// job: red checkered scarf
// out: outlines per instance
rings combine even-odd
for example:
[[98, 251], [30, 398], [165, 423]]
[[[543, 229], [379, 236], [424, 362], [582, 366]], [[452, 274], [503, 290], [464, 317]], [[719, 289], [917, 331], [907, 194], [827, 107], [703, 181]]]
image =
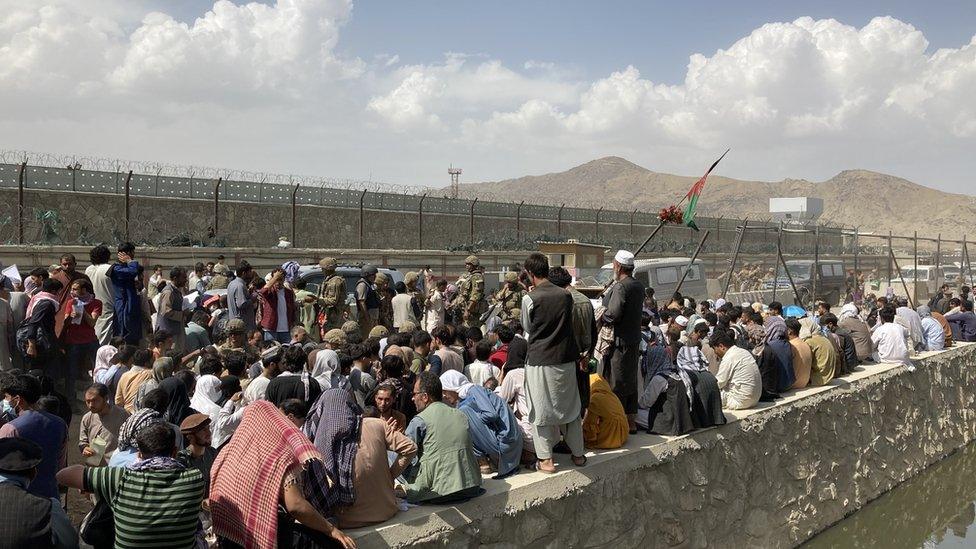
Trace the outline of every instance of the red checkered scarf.
[[247, 549], [272, 549], [276, 548], [277, 512], [282, 483], [286, 473], [313, 460], [322, 460], [322, 455], [301, 431], [267, 401], [259, 400], [247, 406], [242, 421], [227, 446], [222, 449], [214, 463], [211, 474], [210, 505], [215, 533], [243, 546]]

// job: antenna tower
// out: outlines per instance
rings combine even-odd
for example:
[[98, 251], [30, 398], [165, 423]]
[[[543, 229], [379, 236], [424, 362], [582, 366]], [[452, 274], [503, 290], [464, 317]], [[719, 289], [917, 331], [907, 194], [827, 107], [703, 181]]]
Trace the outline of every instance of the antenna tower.
[[450, 198], [455, 199], [459, 198], [459, 179], [463, 169], [457, 168], [453, 168], [453, 163], [449, 168], [448, 173], [451, 179], [450, 194]]

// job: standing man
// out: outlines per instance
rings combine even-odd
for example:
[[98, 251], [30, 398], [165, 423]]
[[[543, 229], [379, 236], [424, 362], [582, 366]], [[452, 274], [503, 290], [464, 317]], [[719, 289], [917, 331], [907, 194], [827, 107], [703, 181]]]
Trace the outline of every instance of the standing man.
[[142, 338], [143, 315], [142, 308], [142, 299], [138, 292], [141, 287], [142, 268], [134, 258], [135, 246], [130, 242], [124, 242], [118, 246], [117, 256], [118, 262], [110, 268], [109, 275], [114, 289], [115, 303], [114, 335], [122, 337], [129, 344], [137, 346]]
[[174, 340], [172, 349], [182, 352], [187, 352], [186, 347], [185, 319], [186, 311], [183, 310], [184, 300], [181, 289], [187, 282], [187, 273], [184, 267], [174, 267], [170, 272], [170, 278], [160, 295], [159, 306], [157, 317], [157, 329], [165, 330], [173, 335]]
[[272, 270], [270, 282], [260, 290], [260, 295], [264, 298], [261, 321], [265, 336], [265, 340], [274, 340], [283, 344], [289, 343], [291, 338], [290, 331], [295, 322], [296, 314], [295, 293], [284, 285], [285, 271], [280, 267]]
[[412, 303], [415, 317], [420, 320], [424, 319], [425, 307], [425, 298], [424, 291], [419, 288], [420, 274], [414, 271], [408, 271], [404, 277], [404, 283], [406, 287], [406, 291], [410, 294], [413, 300]]
[[254, 276], [254, 272], [250, 264], [245, 260], [241, 260], [236, 269], [236, 278], [227, 285], [228, 320], [238, 319], [244, 321], [245, 329], [249, 332], [256, 328], [255, 317], [255, 298], [252, 294], [251, 282]]
[[394, 292], [390, 286], [391, 278], [383, 273], [378, 273], [375, 278], [375, 291], [379, 297], [378, 318], [378, 324], [385, 327], [388, 331], [392, 331], [393, 327], [393, 313], [392, 300]]
[[85, 405], [89, 411], [81, 418], [79, 437], [79, 449], [83, 458], [97, 466], [105, 464], [117, 448], [119, 433], [122, 425], [129, 416], [124, 409], [109, 402], [109, 392], [108, 387], [100, 383], [95, 383], [85, 391]]
[[484, 291], [485, 285], [484, 270], [480, 265], [479, 257], [470, 254], [465, 260], [465, 266], [467, 273], [461, 276], [457, 282], [457, 293], [452, 303], [452, 307], [461, 318], [463, 326], [469, 328], [477, 328], [481, 326], [480, 316], [487, 308], [487, 304]]
[[379, 318], [379, 313], [380, 299], [374, 287], [378, 271], [377, 267], [367, 264], [362, 266], [362, 275], [357, 283], [355, 291], [359, 325], [363, 338], [367, 338], [369, 333], [373, 326], [377, 325]]
[[24, 374], [17, 376], [0, 389], [7, 404], [17, 412], [17, 417], [0, 427], [0, 438], [19, 437], [29, 440], [39, 445], [42, 450], [42, 459], [38, 466], [37, 475], [30, 484], [28, 491], [37, 496], [48, 498], [59, 498], [59, 492], [55, 476], [56, 472], [66, 464], [67, 425], [60, 417], [37, 409], [36, 404], [40, 395], [40, 384], [34, 377]]
[[56, 328], [59, 335], [64, 322], [64, 318], [67, 312], [63, 305], [71, 298], [70, 290], [72, 285], [75, 280], [82, 279], [89, 280], [88, 276], [76, 270], [76, 260], [73, 254], [67, 253], [61, 255], [58, 267], [51, 272], [50, 277], [62, 283], [62, 289], [58, 295], [58, 299], [61, 306], [58, 317]]
[[95, 297], [102, 302], [102, 312], [95, 324], [95, 331], [100, 345], [108, 345], [113, 335], [115, 296], [114, 289], [108, 274], [111, 267], [109, 249], [103, 245], [97, 245], [90, 252], [91, 265], [86, 268], [85, 274], [91, 280]]
[[572, 295], [548, 281], [549, 267], [547, 256], [534, 252], [526, 259], [525, 268], [531, 278], [532, 289], [522, 301], [522, 316], [528, 347], [526, 359], [524, 385], [528, 407], [528, 420], [532, 425], [535, 452], [538, 458], [537, 470], [547, 473], [556, 472], [552, 457], [552, 448], [559, 442], [561, 433], [571, 451], [573, 463], [579, 467], [586, 463], [581, 417], [581, 404], [576, 375], [579, 352], [573, 334], [573, 300]]
[[518, 273], [514, 271], [509, 271], [504, 274], [505, 286], [494, 295], [495, 303], [500, 305], [498, 313], [499, 321], [506, 322], [519, 317], [522, 300], [526, 293], [522, 287], [518, 280]]
[[344, 278], [336, 273], [338, 264], [336, 258], [324, 258], [318, 263], [324, 276], [323, 281], [319, 289], [318, 302], [320, 309], [319, 318], [320, 330], [323, 334], [333, 329], [340, 328], [348, 316], [348, 308], [346, 302], [347, 290]]
[[613, 266], [616, 283], [611, 286], [604, 298], [605, 312], [603, 318], [607, 325], [613, 326], [614, 334], [613, 344], [604, 360], [604, 372], [610, 371], [607, 377], [613, 390], [623, 405], [628, 418], [630, 434], [637, 434], [636, 419], [638, 404], [638, 388], [637, 369], [640, 353], [641, 331], [641, 315], [645, 291], [643, 285], [633, 277], [634, 263], [634, 255], [627, 250], [619, 250], [613, 259]]
[[573, 299], [573, 308], [572, 331], [580, 355], [577, 371], [577, 384], [580, 394], [582, 407], [584, 411], [589, 408], [590, 398], [590, 388], [589, 359], [593, 356], [597, 335], [597, 329], [593, 305], [587, 297], [571, 285], [572, 277], [564, 267], [552, 267], [549, 272], [548, 280], [558, 287], [562, 288], [569, 292]]
[[446, 279], [440, 279], [431, 285], [428, 295], [424, 303], [426, 309], [423, 329], [429, 333], [432, 334], [436, 328], [443, 325], [445, 321], [445, 301], [444, 294], [448, 285]]

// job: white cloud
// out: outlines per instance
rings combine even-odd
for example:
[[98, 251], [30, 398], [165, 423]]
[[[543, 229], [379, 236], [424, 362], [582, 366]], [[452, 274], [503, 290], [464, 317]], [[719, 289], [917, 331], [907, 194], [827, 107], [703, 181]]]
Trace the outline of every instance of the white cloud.
[[662, 84], [630, 65], [596, 79], [585, 79], [578, 67], [532, 58], [508, 65], [487, 53], [446, 53], [442, 58], [404, 65], [395, 50], [363, 60], [339, 48], [343, 26], [355, 23], [351, 0], [285, 0], [239, 4], [219, 0], [193, 20], [183, 21], [165, 12], [167, 3], [117, 0], [23, 2], [0, 0], [0, 97], [8, 113], [0, 122], [3, 146], [136, 157], [186, 163], [228, 163], [237, 167], [349, 176], [364, 175], [369, 169], [381, 179], [424, 184], [439, 183], [446, 160], [464, 164], [469, 179], [491, 179], [565, 168], [608, 153], [625, 156], [654, 169], [693, 174], [719, 150], [734, 148], [722, 167], [731, 175], [760, 178], [826, 177], [844, 168], [867, 167], [917, 178], [931, 184], [944, 183], [926, 174], [967, 174], [976, 128], [976, 40], [959, 47], [932, 52], [923, 33], [903, 21], [879, 16], [860, 29], [834, 20], [803, 19], [763, 25], [720, 51], [690, 54], [685, 79], [677, 85]]

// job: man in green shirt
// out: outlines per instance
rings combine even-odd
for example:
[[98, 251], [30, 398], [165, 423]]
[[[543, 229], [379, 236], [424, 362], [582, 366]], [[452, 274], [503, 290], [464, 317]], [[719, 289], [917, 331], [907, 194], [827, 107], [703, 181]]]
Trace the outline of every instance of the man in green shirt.
[[439, 377], [431, 372], [424, 372], [419, 375], [414, 388], [413, 400], [419, 413], [409, 423], [406, 433], [415, 443], [418, 449], [416, 461], [404, 474], [410, 484], [404, 488], [404, 495], [409, 502], [440, 504], [463, 501], [483, 493], [479, 466], [474, 455], [467, 417], [464, 413], [441, 402], [442, 386]]
[[102, 467], [93, 468], [76, 465], [61, 470], [57, 475], [59, 483], [64, 486], [94, 493], [101, 499], [111, 501], [115, 524], [115, 549], [121, 549], [150, 547], [192, 549], [197, 544], [198, 516], [205, 493], [204, 478], [197, 468], [188, 468], [176, 458], [175, 433], [167, 423], [156, 423], [142, 429], [137, 435], [138, 460], [126, 468]]

